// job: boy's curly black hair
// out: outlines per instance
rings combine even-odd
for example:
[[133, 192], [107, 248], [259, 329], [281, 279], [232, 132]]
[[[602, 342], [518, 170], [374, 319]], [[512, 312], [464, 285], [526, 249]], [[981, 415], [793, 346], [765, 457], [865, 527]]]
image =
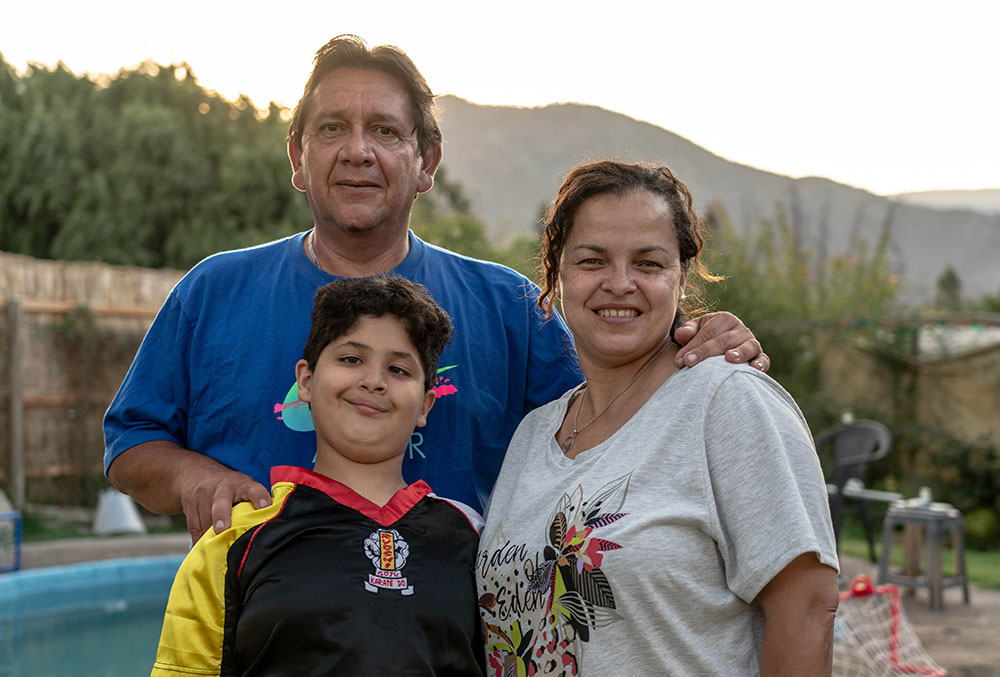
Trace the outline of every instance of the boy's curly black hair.
[[315, 370], [316, 364], [323, 349], [333, 341], [349, 332], [363, 316], [380, 317], [390, 315], [398, 318], [403, 324], [410, 340], [418, 353], [424, 373], [425, 388], [429, 390], [433, 388], [439, 357], [452, 334], [452, 324], [448, 315], [429, 295], [423, 286], [397, 276], [380, 276], [376, 277], [334, 280], [316, 291], [312, 313], [312, 324], [303, 355], [311, 371]]

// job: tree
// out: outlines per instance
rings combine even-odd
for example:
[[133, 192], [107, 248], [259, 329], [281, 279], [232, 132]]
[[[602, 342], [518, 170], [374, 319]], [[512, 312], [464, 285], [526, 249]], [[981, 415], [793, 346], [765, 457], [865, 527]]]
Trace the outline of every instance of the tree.
[[[898, 279], [887, 269], [888, 235], [884, 230], [874, 247], [862, 238], [856, 243], [853, 254], [842, 254], [823, 260], [806, 248], [796, 236], [780, 204], [774, 216], [742, 235], [737, 232], [724, 209], [715, 204], [708, 212], [709, 237], [704, 258], [709, 271], [726, 277], [722, 282], [700, 286], [686, 292], [699, 294], [706, 309], [721, 308], [734, 313], [750, 326], [773, 359], [770, 373], [794, 396], [808, 418], [821, 419], [826, 400], [819, 390], [819, 352], [815, 328], [863, 324], [873, 326], [892, 312], [898, 290]], [[689, 287], [695, 281], [689, 276]]]
[[32, 66], [21, 78], [0, 58], [0, 164], [6, 168], [0, 179], [0, 248], [39, 257], [92, 260], [160, 267], [186, 268], [215, 251], [251, 245], [306, 228], [312, 222], [306, 202], [291, 186], [284, 148], [285, 110], [274, 104], [259, 112], [245, 96], [231, 103], [200, 87], [187, 64], [164, 67], [151, 62], [96, 81], [76, 76], [61, 64], [51, 70]]
[[936, 282], [936, 291], [934, 301], [934, 306], [940, 309], [949, 310], [958, 310], [962, 307], [961, 294], [961, 282], [953, 267], [949, 264], [942, 272]]

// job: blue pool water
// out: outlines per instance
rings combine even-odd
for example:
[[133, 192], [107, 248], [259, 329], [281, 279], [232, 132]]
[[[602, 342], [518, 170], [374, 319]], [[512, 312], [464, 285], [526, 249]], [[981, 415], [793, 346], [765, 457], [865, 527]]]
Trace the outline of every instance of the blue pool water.
[[0, 576], [0, 677], [62, 677], [69, 675], [84, 677], [131, 677], [150, 674], [170, 585], [183, 556], [157, 558], [127, 559], [24, 571]]

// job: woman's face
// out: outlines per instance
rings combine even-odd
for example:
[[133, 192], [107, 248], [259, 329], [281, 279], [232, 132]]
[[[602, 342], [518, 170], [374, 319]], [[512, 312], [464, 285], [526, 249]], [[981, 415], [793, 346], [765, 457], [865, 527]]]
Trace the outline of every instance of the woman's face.
[[606, 367], [623, 366], [647, 357], [660, 346], [670, 332], [686, 281], [686, 272], [681, 268], [678, 244], [669, 206], [664, 199], [644, 190], [637, 190], [621, 198], [607, 194], [588, 199], [578, 210], [561, 256], [559, 288], [563, 314], [574, 336], [583, 369], [591, 365]]

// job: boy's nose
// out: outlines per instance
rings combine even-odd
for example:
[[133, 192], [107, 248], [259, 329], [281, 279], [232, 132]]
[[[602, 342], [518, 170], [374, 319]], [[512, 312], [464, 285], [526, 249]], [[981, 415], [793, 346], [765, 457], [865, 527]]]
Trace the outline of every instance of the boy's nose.
[[371, 391], [383, 391], [386, 387], [385, 379], [383, 378], [381, 370], [372, 369], [367, 371], [363, 376], [359, 385], [364, 389]]

